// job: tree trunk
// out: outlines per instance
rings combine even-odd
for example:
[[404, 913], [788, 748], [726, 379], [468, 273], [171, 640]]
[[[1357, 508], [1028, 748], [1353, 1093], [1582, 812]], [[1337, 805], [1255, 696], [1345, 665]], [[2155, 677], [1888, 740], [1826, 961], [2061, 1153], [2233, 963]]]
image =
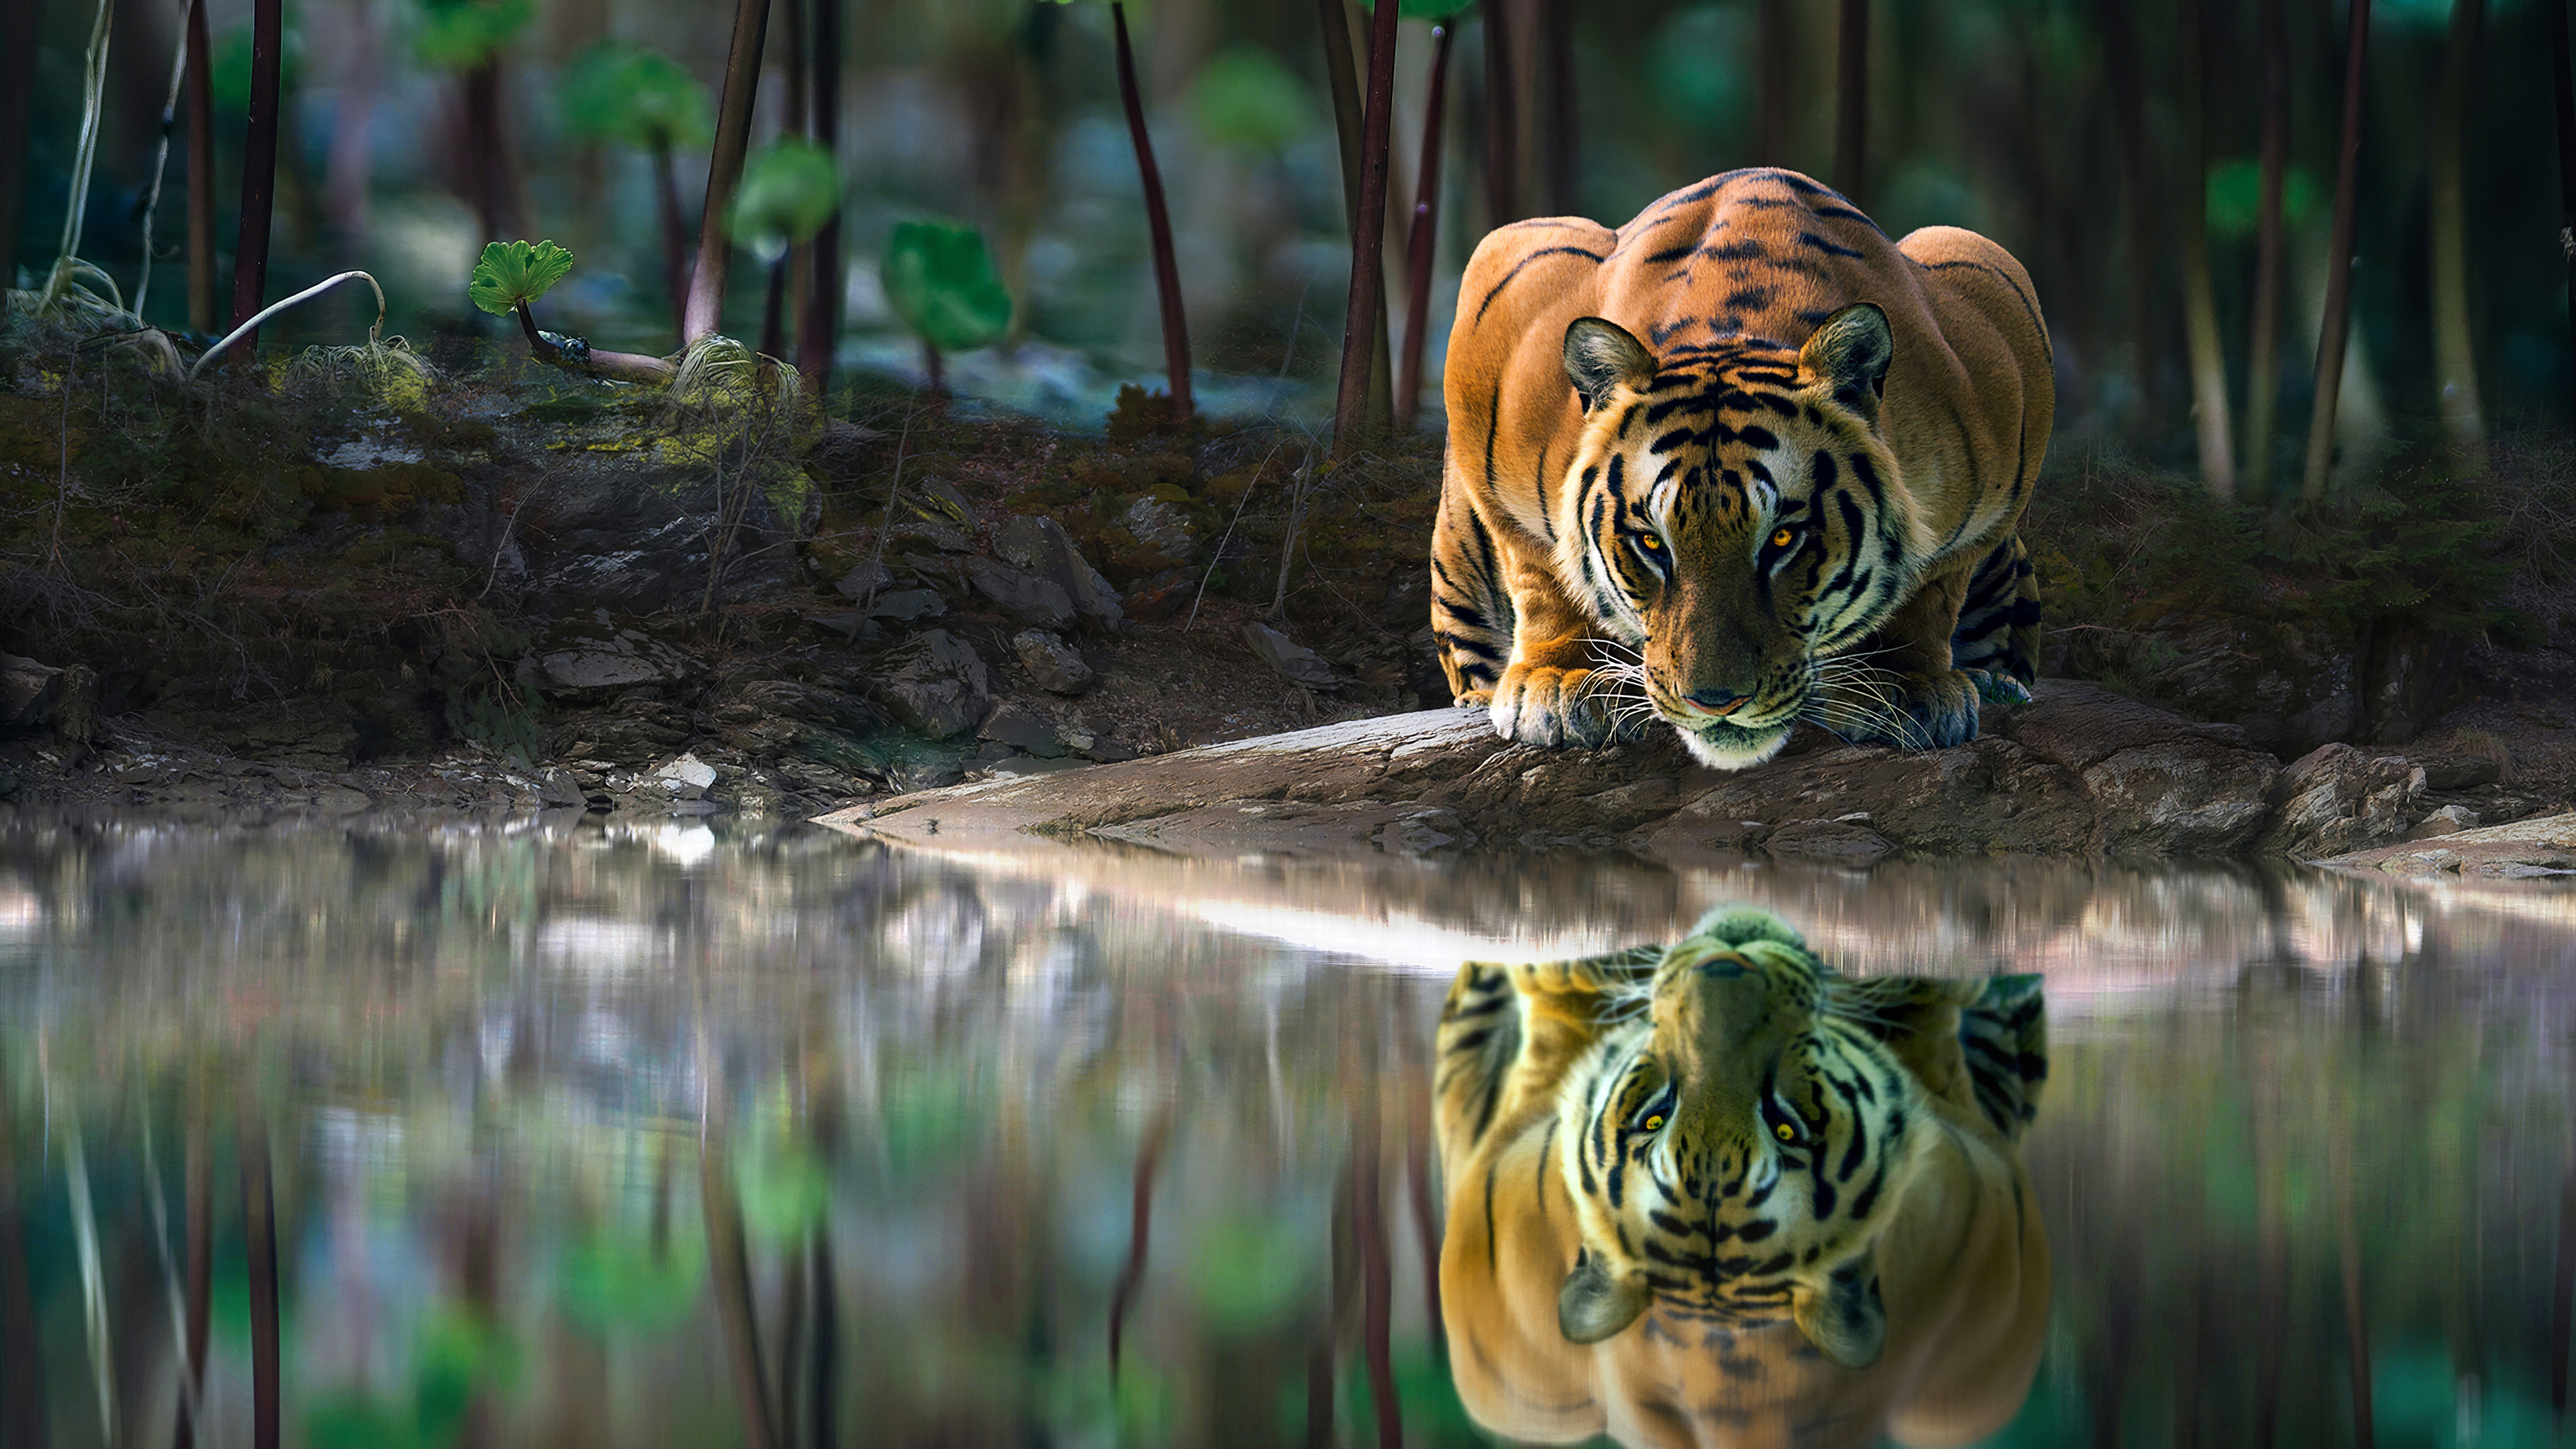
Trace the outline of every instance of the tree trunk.
[[1391, 122], [1397, 0], [1375, 0], [1364, 127], [1359, 222], [1353, 239], [1352, 268], [1335, 415], [1334, 454], [1343, 455], [1354, 445], [1368, 411], [1372, 330], [1383, 313], [1383, 248]]
[[684, 307], [681, 343], [687, 346], [720, 332], [730, 254], [725, 222], [744, 167], [766, 36], [768, 0], [738, 0], [725, 83], [721, 98], [700, 225], [698, 252]]
[[2329, 249], [2326, 303], [2318, 351], [2315, 394], [2302, 487], [2302, 500], [2313, 509], [2325, 502], [2333, 454], [2335, 412], [2349, 330], [2351, 278], [2357, 203], [2359, 146], [2361, 142], [2369, 5], [2355, 2], [2350, 11], [2336, 195]]
[[702, 1210], [709, 1265], [709, 1280], [743, 1423], [745, 1449], [770, 1449], [777, 1444], [776, 1421], [770, 1404], [744, 1227], [725, 1136], [711, 1132], [702, 1148], [701, 1171]]
[[1793, 59], [1792, 13], [1789, 0], [1760, 0], [1757, 42], [1759, 84], [1756, 162], [1765, 166], [1786, 167], [1791, 125], [1790, 101], [1797, 87]]
[[186, 1245], [184, 1311], [185, 1357], [179, 1368], [184, 1377], [178, 1428], [174, 1436], [174, 1449], [193, 1449], [196, 1437], [196, 1416], [202, 1414], [211, 1311], [212, 1179], [207, 1114], [201, 1096], [191, 1107], [184, 1150], [183, 1193]]
[[2135, 431], [2162, 412], [2156, 405], [2161, 360], [2156, 331], [2155, 261], [2161, 250], [2157, 221], [2159, 215], [2146, 132], [2144, 85], [2136, 32], [2128, 0], [2099, 0], [2106, 64], [2112, 94], [2122, 194], [2126, 218], [2127, 326], [2131, 389], [2122, 409], [2128, 430]]
[[2463, 133], [2466, 95], [2471, 83], [2485, 0], [2454, 0], [2430, 146], [2429, 169], [2429, 215], [2432, 319], [2437, 396], [2455, 465], [2465, 477], [2484, 475], [2487, 449], [2476, 376], [2466, 277]]
[[1410, 431], [1417, 417], [1436, 240], [1446, 75], [1454, 34], [1454, 24], [1434, 27], [1434, 51], [1427, 85], [1424, 130], [1414, 209], [1408, 233], [1408, 304], [1404, 348], [1394, 390], [1394, 418], [1398, 431]]
[[[781, 135], [810, 140], [810, 68], [807, 54], [810, 36], [806, 0], [785, 0], [781, 70], [784, 87]], [[775, 324], [765, 314], [762, 353], [783, 362], [788, 356], [788, 308], [800, 319], [805, 311], [805, 298], [813, 291], [812, 254], [808, 242], [791, 241], [783, 256], [784, 296], [771, 301], [768, 310], [777, 314]]]
[[[231, 325], [237, 328], [262, 309], [276, 179], [283, 0], [255, 0], [251, 75], [236, 247]], [[255, 330], [242, 338], [239, 345], [246, 354], [255, 355], [258, 337]]]
[[[189, 5], [186, 20], [186, 110], [188, 198], [188, 325], [193, 332], [211, 336], [217, 332], [216, 216], [210, 50], [204, 0]], [[0, 241], [0, 254], [6, 253], [6, 241]]]
[[244, 1098], [238, 1148], [245, 1225], [253, 1388], [253, 1444], [256, 1449], [276, 1449], [280, 1442], [281, 1389], [279, 1276], [275, 1222], [274, 1186], [267, 1129], [253, 1102]]
[[1868, 78], [1869, 0], [1841, 0], [1837, 50], [1837, 97], [1833, 184], [1857, 208], [1866, 210], [1865, 187]]
[[1489, 230], [1522, 218], [1518, 193], [1520, 110], [1507, 0], [1483, 0], [1479, 8], [1484, 20], [1487, 108], [1484, 150]]
[[2258, 0], [2258, 48], [2261, 98], [2260, 181], [2256, 259], [2249, 331], [2243, 492], [2249, 501], [2261, 503], [2269, 499], [2278, 429], [2279, 345], [2283, 282], [2283, 196], [2287, 163], [2289, 111], [2288, 54], [2284, 0]]
[[1113, 0], [1112, 11], [1118, 81], [1139, 169], [1147, 215], [1169, 381], [1173, 423], [1186, 423], [1192, 414], [1189, 341], [1174, 246], [1163, 188], [1145, 121], [1123, 4]]
[[[839, 208], [809, 243], [811, 285], [800, 321], [797, 363], [808, 384], [818, 396], [827, 393], [846, 283], [840, 241]], [[812, 91], [812, 136], [818, 146], [836, 162], [843, 44], [841, 0], [813, 0]]]
[[1579, 113], [1573, 35], [1573, 0], [1544, 0], [1542, 49], [1548, 70], [1551, 120], [1545, 139], [1545, 163], [1550, 213], [1563, 216], [1581, 215], [1582, 203], [1579, 194]]
[[[2571, 0], [2547, 0], [2551, 16], [2556, 128], [2562, 209], [2561, 246], [2567, 281], [2567, 300], [2571, 346], [2576, 346], [2576, 64], [2571, 64], [2570, 26], [2567, 7]], [[2571, 369], [2571, 421], [2576, 421], [2576, 369]]]
[[2216, 313], [2206, 223], [2207, 170], [2206, 119], [2210, 69], [2203, 0], [2181, 0], [2182, 75], [2188, 92], [2181, 107], [2187, 132], [2183, 152], [2187, 167], [2176, 212], [2195, 423], [2203, 484], [2218, 500], [2233, 501], [2236, 489], [2225, 362]]

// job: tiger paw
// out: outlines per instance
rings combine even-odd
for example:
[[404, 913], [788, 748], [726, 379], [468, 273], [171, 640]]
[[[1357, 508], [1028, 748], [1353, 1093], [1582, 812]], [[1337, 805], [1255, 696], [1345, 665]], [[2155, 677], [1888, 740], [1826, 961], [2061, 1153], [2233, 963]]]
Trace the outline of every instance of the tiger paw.
[[2031, 703], [2033, 698], [2026, 685], [2008, 673], [1981, 669], [1959, 670], [1973, 681], [1978, 698], [1985, 703], [2003, 705], [2021, 705]]
[[1596, 747], [1618, 740], [1640, 737], [1642, 720], [1620, 718], [1616, 698], [1596, 689], [1594, 670], [1515, 665], [1507, 669], [1492, 698], [1490, 713], [1497, 735], [1514, 742], [1549, 748], [1576, 746]]
[[1980, 671], [1945, 670], [1938, 673], [1882, 675], [1865, 688], [1847, 686], [1829, 693], [1827, 717], [1835, 733], [1849, 742], [1883, 744], [1906, 750], [1942, 749], [1972, 741], [1979, 734]]

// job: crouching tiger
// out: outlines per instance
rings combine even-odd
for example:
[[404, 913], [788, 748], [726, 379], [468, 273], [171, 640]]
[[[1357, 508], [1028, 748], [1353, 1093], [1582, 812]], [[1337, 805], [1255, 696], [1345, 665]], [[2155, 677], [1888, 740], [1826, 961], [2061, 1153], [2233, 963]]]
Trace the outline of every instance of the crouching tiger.
[[2025, 270], [1995, 242], [1955, 227], [1925, 227], [1894, 243], [1832, 190], [1791, 171], [1734, 171], [1665, 197], [1617, 232], [1573, 217], [1519, 222], [1488, 235], [1465, 271], [1444, 373], [1449, 441], [1432, 554], [1432, 623], [1454, 697], [1488, 706], [1501, 736], [1537, 746], [1597, 745], [1665, 719], [1701, 761], [1730, 770], [1770, 759], [1802, 717], [1854, 740], [1932, 749], [1975, 738], [1982, 699], [2026, 701], [2039, 641], [2039, 594], [2016, 530], [2046, 452], [2055, 403], [2048, 338]]
[[2016, 1147], [2046, 1075], [2043, 1001], [2036, 975], [1972, 981], [1843, 978], [1824, 969], [1791, 929], [1763, 911], [1712, 913], [1677, 945], [1536, 966], [1466, 965], [1450, 991], [1436, 1036], [1434, 1121], [1447, 1208], [1439, 1287], [1460, 1399], [1485, 1428], [1513, 1439], [1566, 1443], [1606, 1432], [1624, 1444], [1871, 1444], [1884, 1432], [1913, 1445], [1966, 1443], [2009, 1422], [2029, 1390], [2045, 1338], [2051, 1273], [2047, 1242]]

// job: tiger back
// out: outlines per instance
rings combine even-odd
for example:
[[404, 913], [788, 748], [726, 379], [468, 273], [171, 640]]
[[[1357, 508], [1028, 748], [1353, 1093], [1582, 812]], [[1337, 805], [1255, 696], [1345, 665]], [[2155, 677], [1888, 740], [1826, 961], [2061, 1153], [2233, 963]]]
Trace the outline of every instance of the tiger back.
[[2016, 529], [2044, 459], [2055, 407], [2048, 338], [2026, 273], [2001, 246], [1957, 227], [1925, 227], [1894, 243], [1832, 190], [1790, 171], [1732, 172], [1666, 196], [1616, 232], [1575, 217], [1526, 221], [1496, 230], [1480, 244], [1464, 275], [1444, 373], [1450, 438], [1432, 556], [1432, 623], [1454, 696], [1489, 707], [1498, 733], [1536, 746], [1598, 745], [1661, 717], [1706, 764], [1736, 769], [1771, 757], [1801, 717], [1855, 740], [1937, 748], [1975, 737], [1980, 699], [2022, 699], [2035, 673], [2040, 602]]
[[2027, 1393], [2045, 1336], [2049, 1286], [2048, 1247], [2016, 1149], [2045, 1075], [2044, 1017], [2037, 979], [1847, 981], [1823, 970], [1788, 928], [1763, 912], [1714, 913], [1678, 945], [1537, 966], [1466, 965], [1444, 1007], [1435, 1050], [1435, 1125], [1447, 1207], [1439, 1281], [1460, 1400], [1484, 1428], [1518, 1440], [1564, 1443], [1606, 1433], [1628, 1445], [1872, 1444], [1882, 1432], [1917, 1445], [1966, 1443], [2008, 1423]]

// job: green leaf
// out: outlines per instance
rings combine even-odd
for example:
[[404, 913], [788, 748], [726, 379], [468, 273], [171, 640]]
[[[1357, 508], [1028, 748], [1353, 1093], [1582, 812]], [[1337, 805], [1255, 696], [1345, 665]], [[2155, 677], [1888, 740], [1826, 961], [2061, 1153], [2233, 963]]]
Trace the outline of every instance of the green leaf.
[[1399, 16], [1404, 19], [1442, 21], [1455, 17], [1474, 6], [1478, 0], [1399, 0]]
[[674, 1232], [663, 1251], [655, 1252], [646, 1242], [599, 1234], [577, 1241], [557, 1259], [555, 1292], [559, 1306], [573, 1322], [594, 1335], [631, 1334], [650, 1338], [669, 1332], [687, 1319], [705, 1288], [707, 1265], [703, 1238]]
[[684, 66], [659, 53], [604, 39], [583, 49], [569, 66], [557, 94], [559, 114], [567, 131], [578, 137], [615, 142], [644, 150], [687, 150], [706, 145], [714, 130], [711, 90]]
[[422, 20], [413, 40], [422, 63], [439, 69], [466, 70], [484, 63], [516, 37], [534, 17], [534, 0], [422, 0]]
[[575, 261], [570, 252], [549, 240], [533, 244], [521, 241], [487, 243], [470, 277], [469, 294], [475, 305], [489, 313], [508, 316], [521, 303], [536, 300], [567, 274]]
[[[2259, 160], [2245, 156], [2218, 163], [2208, 170], [2206, 196], [2206, 226], [2210, 235], [2230, 239], [2253, 236], [2259, 224], [2261, 172]], [[2282, 207], [2284, 226], [2294, 228], [2316, 212], [2325, 199], [2324, 189], [2312, 172], [2292, 165], [2285, 172]]]
[[818, 145], [798, 138], [783, 138], [764, 148], [748, 161], [728, 219], [728, 231], [737, 241], [770, 252], [808, 240], [838, 212], [842, 195], [841, 180], [832, 156]]
[[1251, 46], [1234, 46], [1214, 57], [1202, 66], [1190, 83], [1188, 103], [1200, 130], [1219, 145], [1245, 151], [1268, 152], [1284, 148], [1306, 131], [1312, 109], [1306, 88], [1298, 76], [1266, 50]]
[[978, 229], [960, 222], [934, 221], [898, 222], [888, 236], [880, 274], [890, 302], [918, 336], [943, 352], [961, 351], [996, 341], [1009, 328], [1013, 302], [995, 270]]

